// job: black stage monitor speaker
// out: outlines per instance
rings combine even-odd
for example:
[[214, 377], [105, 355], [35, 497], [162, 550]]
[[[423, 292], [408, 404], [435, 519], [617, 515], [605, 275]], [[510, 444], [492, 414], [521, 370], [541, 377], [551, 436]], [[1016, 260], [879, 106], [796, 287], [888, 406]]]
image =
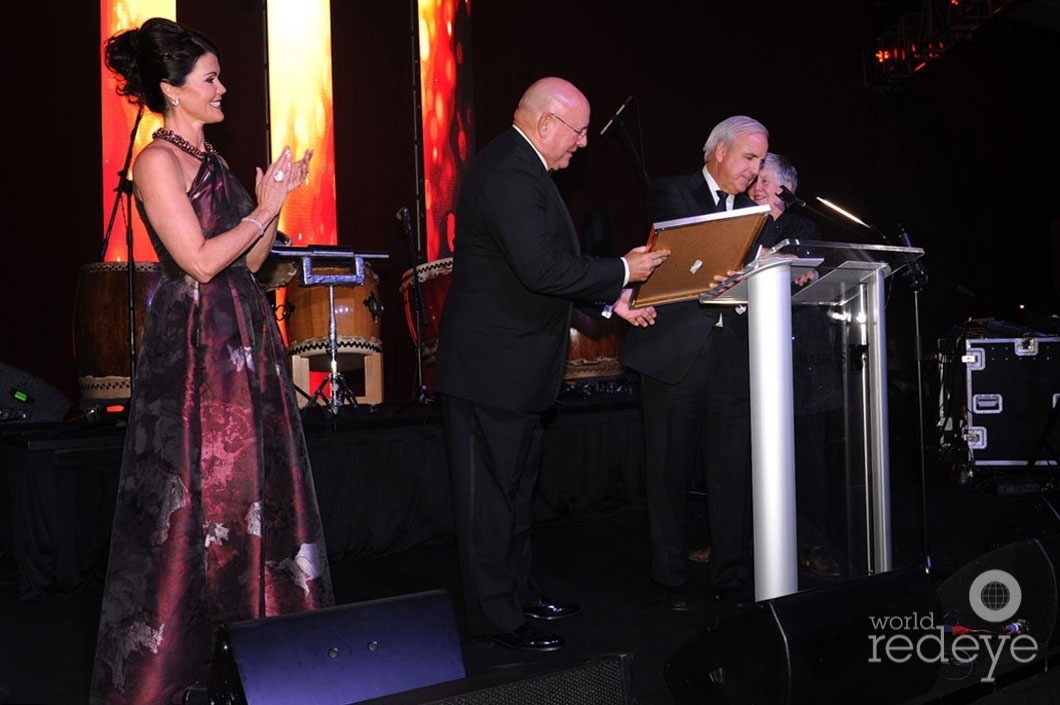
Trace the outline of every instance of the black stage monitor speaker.
[[[1027, 539], [997, 548], [970, 562], [952, 574], [937, 588], [947, 624], [958, 625], [981, 644], [989, 645], [990, 649], [980, 648], [973, 659], [944, 666], [943, 675], [947, 682], [964, 686], [996, 681], [998, 677], [1036, 661], [1045, 664], [1051, 648], [1057, 641], [1057, 562], [1060, 557], [1060, 537], [1054, 535], [1037, 539]], [[1019, 644], [1019, 652], [1012, 651], [1011, 644]]]
[[925, 570], [911, 567], [788, 595], [733, 610], [681, 645], [665, 665], [665, 678], [677, 705], [763, 704], [778, 705], [830, 702], [899, 703], [933, 689], [939, 664], [916, 657], [916, 642], [931, 630], [925, 628], [932, 620], [939, 625], [937, 595]]
[[0, 423], [11, 422], [53, 423], [63, 421], [73, 404], [63, 394], [49, 384], [27, 372], [0, 362]]
[[555, 664], [547, 667], [526, 665], [492, 670], [463, 679], [403, 692], [367, 701], [360, 705], [631, 705], [635, 703], [631, 685], [632, 654], [604, 654], [582, 663], [570, 665]]
[[465, 673], [456, 623], [450, 598], [442, 589], [413, 594], [224, 625], [219, 632], [208, 687], [212, 705], [346, 705], [398, 692], [465, 677]]
[[[1039, 635], [1049, 634], [1048, 643], [1051, 647], [1060, 643], [1060, 630], [1057, 623], [1060, 616], [1057, 611], [1060, 606], [1060, 533], [1049, 533], [1036, 539], [1036, 542], [1042, 551], [1051, 570], [1051, 576], [1043, 578], [1043, 584], [1037, 586], [1037, 595], [1043, 606], [1053, 618], [1051, 624], [1038, 630]], [[1048, 506], [1051, 511], [1055, 512], [1055, 508], [1050, 502]], [[1060, 527], [1054, 525], [1053, 532]]]

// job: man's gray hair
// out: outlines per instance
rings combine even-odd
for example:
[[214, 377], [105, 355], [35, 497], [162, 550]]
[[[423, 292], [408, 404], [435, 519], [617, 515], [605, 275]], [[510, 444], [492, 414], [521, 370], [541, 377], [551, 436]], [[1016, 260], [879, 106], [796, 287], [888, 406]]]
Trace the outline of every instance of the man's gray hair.
[[723, 143], [730, 144], [738, 137], [747, 133], [762, 133], [768, 138], [768, 130], [762, 123], [748, 116], [738, 115], [727, 118], [719, 123], [711, 130], [703, 148], [705, 161], [709, 160], [718, 144]]

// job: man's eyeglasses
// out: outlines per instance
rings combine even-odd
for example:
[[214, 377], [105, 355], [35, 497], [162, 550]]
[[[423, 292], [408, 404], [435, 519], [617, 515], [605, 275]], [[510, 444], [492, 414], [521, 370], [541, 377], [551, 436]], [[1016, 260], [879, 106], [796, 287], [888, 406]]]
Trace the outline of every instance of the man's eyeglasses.
[[569, 123], [564, 120], [559, 116], [554, 113], [550, 112], [548, 114], [555, 118], [574, 132], [580, 140], [586, 137], [588, 129], [588, 126], [580, 130], [574, 127]]

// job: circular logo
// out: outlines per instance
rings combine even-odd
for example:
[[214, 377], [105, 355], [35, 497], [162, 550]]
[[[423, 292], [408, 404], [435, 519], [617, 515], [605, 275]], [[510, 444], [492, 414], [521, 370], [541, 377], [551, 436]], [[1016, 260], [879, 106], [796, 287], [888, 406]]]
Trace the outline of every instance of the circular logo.
[[1002, 570], [992, 569], [983, 572], [973, 581], [969, 589], [969, 601], [973, 612], [983, 620], [991, 622], [1003, 622], [1015, 615], [1021, 605], [1022, 593], [1019, 583], [1011, 574]]

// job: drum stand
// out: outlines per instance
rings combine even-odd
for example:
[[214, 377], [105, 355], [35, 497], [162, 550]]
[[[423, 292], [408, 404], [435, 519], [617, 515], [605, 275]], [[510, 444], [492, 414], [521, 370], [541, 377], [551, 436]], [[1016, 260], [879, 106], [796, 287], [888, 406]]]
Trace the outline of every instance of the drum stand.
[[424, 307], [422, 286], [416, 267], [416, 245], [412, 229], [408, 207], [403, 207], [397, 213], [397, 219], [402, 222], [404, 231], [407, 238], [413, 263], [411, 283], [413, 292], [415, 319], [416, 356], [417, 360], [416, 371], [417, 392], [412, 402], [430, 406], [434, 401], [430, 395], [424, 380], [423, 369], [423, 322], [426, 317]]
[[[338, 340], [335, 310], [334, 285], [362, 285], [365, 280], [365, 258], [387, 258], [388, 254], [362, 254], [327, 246], [305, 247], [274, 247], [271, 254], [281, 259], [293, 259], [299, 262], [300, 279], [303, 286], [327, 285], [328, 291], [329, 330], [328, 335], [329, 373], [303, 408], [303, 412], [321, 401], [325, 401], [324, 407], [336, 416], [344, 405], [357, 406], [357, 401], [344, 376], [338, 370]], [[313, 259], [318, 259], [351, 265], [351, 272], [337, 274], [313, 273]], [[331, 392], [327, 396], [325, 390]]]
[[[338, 371], [338, 344], [334, 297], [334, 284], [328, 284], [329, 314], [329, 326], [328, 349], [330, 366], [328, 374], [308, 401], [306, 408], [316, 405], [320, 401], [324, 401], [327, 408], [333, 415], [337, 415], [343, 405], [358, 406], [357, 402], [354, 394], [347, 383], [344, 375]], [[325, 389], [330, 391], [329, 395], [324, 394]]]
[[417, 392], [414, 402], [430, 406], [434, 401], [431, 397], [424, 381], [423, 368], [423, 321], [425, 317], [422, 288], [418, 273], [414, 269], [412, 280], [415, 302], [416, 346], [417, 370]]

